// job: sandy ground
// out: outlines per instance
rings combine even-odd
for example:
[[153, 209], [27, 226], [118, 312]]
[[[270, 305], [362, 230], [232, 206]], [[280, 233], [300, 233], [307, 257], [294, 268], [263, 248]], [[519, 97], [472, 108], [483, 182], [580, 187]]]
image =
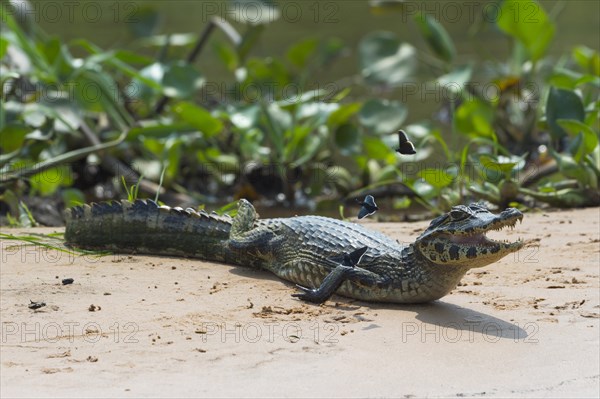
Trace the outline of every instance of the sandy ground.
[[[515, 230], [495, 233], [492, 237], [539, 239], [539, 246], [531, 246], [488, 267], [471, 271], [451, 294], [431, 304], [407, 306], [372, 304], [336, 297], [322, 306], [305, 304], [291, 297], [294, 287], [264, 272], [188, 259], [142, 256], [110, 255], [98, 258], [81, 257], [11, 241], [1, 241], [1, 397], [291, 397], [454, 397], [458, 396], [527, 397], [598, 397], [600, 393], [599, 315], [600, 311], [600, 208], [570, 211], [529, 214]], [[369, 226], [405, 242], [411, 241], [428, 223], [396, 224], [369, 222]], [[29, 300], [46, 302], [46, 306], [35, 311], [28, 308]], [[61, 285], [62, 278], [74, 278], [72, 285]], [[55, 229], [35, 229], [26, 232], [49, 233]], [[23, 230], [2, 229], [6, 233], [23, 233]]]

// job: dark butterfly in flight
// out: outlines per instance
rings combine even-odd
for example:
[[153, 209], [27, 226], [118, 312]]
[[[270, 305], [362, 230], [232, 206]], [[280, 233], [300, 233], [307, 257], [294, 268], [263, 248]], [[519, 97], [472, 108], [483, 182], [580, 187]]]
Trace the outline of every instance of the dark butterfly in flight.
[[344, 266], [353, 267], [359, 264], [363, 256], [369, 248], [365, 246], [354, 251], [350, 253], [345, 253], [342, 255], [338, 255], [333, 257], [329, 259]]
[[371, 195], [367, 195], [364, 200], [365, 201], [355, 200], [361, 205], [361, 209], [359, 211], [358, 215], [358, 219], [362, 219], [367, 216], [369, 216], [373, 214], [379, 209], [376, 204], [373, 196]]
[[409, 139], [407, 135], [403, 130], [399, 130], [398, 132], [399, 142], [399, 148], [395, 150], [401, 154], [407, 155], [416, 154], [416, 151], [414, 145]]

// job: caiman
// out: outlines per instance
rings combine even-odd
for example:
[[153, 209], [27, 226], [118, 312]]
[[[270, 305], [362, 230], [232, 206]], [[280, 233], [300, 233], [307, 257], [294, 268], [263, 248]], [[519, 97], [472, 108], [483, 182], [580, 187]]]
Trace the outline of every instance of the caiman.
[[517, 209], [509, 208], [496, 215], [480, 204], [460, 205], [433, 220], [425, 231], [411, 244], [401, 245], [393, 239], [357, 224], [320, 216], [300, 216], [288, 218], [260, 219], [251, 203], [243, 199], [238, 202], [237, 214], [233, 217], [186, 209], [161, 206], [150, 200], [123, 201], [79, 206], [65, 210], [66, 226], [65, 238], [68, 245], [89, 249], [108, 249], [116, 252], [191, 257], [268, 270], [283, 279], [297, 284], [301, 291], [294, 295], [304, 300], [320, 303], [329, 298], [333, 293], [366, 301], [402, 303], [421, 303], [439, 299], [454, 289], [469, 269], [486, 266], [521, 248], [524, 243], [520, 240], [511, 243], [496, 241], [486, 237], [486, 232], [516, 225], [524, 216]]

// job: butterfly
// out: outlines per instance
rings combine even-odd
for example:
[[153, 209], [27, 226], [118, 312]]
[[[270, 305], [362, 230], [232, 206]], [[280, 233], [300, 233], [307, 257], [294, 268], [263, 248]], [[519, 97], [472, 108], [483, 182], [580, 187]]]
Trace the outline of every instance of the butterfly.
[[353, 267], [359, 264], [363, 256], [369, 248], [366, 246], [353, 251], [354, 252], [346, 253], [340, 255], [330, 258], [329, 259], [344, 266]]
[[414, 145], [409, 139], [407, 135], [403, 130], [399, 130], [398, 132], [399, 142], [399, 148], [395, 150], [397, 152], [405, 155], [416, 154], [416, 151]]
[[361, 209], [359, 211], [358, 215], [358, 219], [362, 219], [367, 216], [369, 216], [373, 214], [379, 209], [376, 204], [373, 196], [371, 195], [367, 195], [364, 200], [365, 201], [355, 200], [361, 205]]

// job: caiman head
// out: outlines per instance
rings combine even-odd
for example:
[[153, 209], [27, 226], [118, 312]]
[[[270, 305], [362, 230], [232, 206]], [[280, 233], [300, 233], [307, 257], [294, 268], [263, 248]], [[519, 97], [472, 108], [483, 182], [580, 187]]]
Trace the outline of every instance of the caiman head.
[[515, 208], [509, 208], [496, 215], [480, 204], [472, 204], [467, 206], [461, 205], [453, 207], [449, 212], [434, 219], [429, 226], [416, 240], [414, 244], [416, 251], [435, 264], [442, 265], [462, 266], [468, 269], [488, 265], [515, 251], [519, 250], [523, 245], [523, 241], [511, 242], [502, 242], [493, 240], [486, 237], [486, 233], [492, 230], [499, 230], [505, 227], [514, 227], [517, 221], [522, 221], [523, 214]]

